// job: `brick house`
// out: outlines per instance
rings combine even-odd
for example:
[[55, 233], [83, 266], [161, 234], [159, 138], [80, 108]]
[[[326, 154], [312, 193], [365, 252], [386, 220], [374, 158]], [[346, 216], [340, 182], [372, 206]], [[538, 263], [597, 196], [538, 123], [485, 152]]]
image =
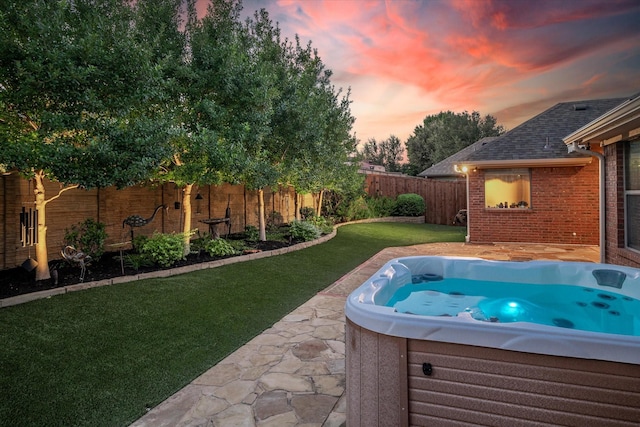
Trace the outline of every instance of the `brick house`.
[[593, 152], [569, 151], [562, 139], [625, 102], [625, 98], [559, 103], [469, 154], [456, 164], [456, 170], [466, 172], [467, 178], [468, 216], [467, 241], [474, 243], [505, 242], [519, 242], [595, 245], [600, 244], [599, 222], [599, 161], [593, 154], [603, 151], [596, 143], [590, 147]]
[[586, 148], [603, 153], [599, 160], [603, 166], [599, 180], [592, 183], [601, 190], [600, 223], [600, 230], [602, 242], [601, 251], [603, 260], [608, 263], [636, 267], [640, 267], [640, 92], [626, 101], [563, 138], [563, 141], [571, 151], [583, 152]]

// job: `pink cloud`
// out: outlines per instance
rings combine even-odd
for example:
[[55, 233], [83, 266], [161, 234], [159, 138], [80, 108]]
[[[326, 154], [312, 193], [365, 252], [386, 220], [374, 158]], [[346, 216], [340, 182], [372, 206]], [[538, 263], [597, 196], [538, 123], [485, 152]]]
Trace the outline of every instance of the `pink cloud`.
[[[560, 93], [564, 96], [585, 94], [589, 91], [606, 94], [605, 85], [610, 92], [615, 84], [626, 89], [635, 84], [606, 70], [625, 57], [624, 52], [635, 52], [623, 67], [637, 67], [640, 35], [636, 22], [640, 11], [638, 0], [539, 0], [534, 2], [505, 0], [438, 0], [420, 1], [364, 0], [243, 0], [248, 15], [261, 6], [267, 8], [272, 19], [279, 23], [283, 36], [290, 38], [297, 33], [305, 44], [310, 39], [327, 67], [334, 71], [334, 81], [343, 87], [355, 85], [359, 92], [353, 94], [354, 109], [364, 102], [368, 116], [357, 119], [356, 127], [363, 123], [373, 125], [389, 112], [384, 110], [384, 98], [370, 99], [371, 94], [389, 93], [389, 90], [367, 90], [361, 85], [363, 81], [389, 88], [410, 87], [413, 98], [405, 100], [406, 110], [393, 112], [399, 120], [431, 109], [462, 111], [483, 108], [482, 113], [501, 112], [508, 116], [515, 117], [550, 100], [550, 93]], [[524, 104], [523, 108], [509, 109], [516, 104]], [[629, 70], [619, 73], [629, 79]], [[380, 112], [372, 112], [377, 102]], [[618, 60], [605, 59], [618, 54]], [[402, 104], [396, 99], [394, 109]]]

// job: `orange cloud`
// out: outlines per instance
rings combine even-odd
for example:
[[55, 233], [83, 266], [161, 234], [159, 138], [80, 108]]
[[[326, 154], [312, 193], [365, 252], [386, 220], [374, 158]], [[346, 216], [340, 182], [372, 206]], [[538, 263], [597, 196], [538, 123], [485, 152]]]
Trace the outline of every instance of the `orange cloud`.
[[[242, 0], [249, 15], [257, 8], [266, 7], [273, 20], [279, 23], [283, 36], [291, 38], [298, 33], [304, 42], [311, 40], [327, 67], [334, 71], [333, 81], [340, 85], [353, 87], [353, 110], [363, 114], [356, 122], [357, 128], [365, 122], [367, 128], [387, 121], [391, 114], [385, 107], [385, 99], [393, 98], [393, 114], [399, 123], [423, 113], [444, 110], [462, 111], [482, 108], [481, 113], [503, 112], [505, 117], [515, 117], [550, 101], [553, 93], [560, 93], [564, 96], [619, 92], [637, 85], [637, 74], [640, 67], [640, 30], [636, 23], [640, 18], [640, 3], [636, 0], [538, 0], [534, 2], [506, 0], [440, 0], [418, 1], [368, 0]], [[402, 135], [402, 131], [391, 129], [389, 133]], [[608, 68], [613, 66], [620, 68], [615, 74]]]

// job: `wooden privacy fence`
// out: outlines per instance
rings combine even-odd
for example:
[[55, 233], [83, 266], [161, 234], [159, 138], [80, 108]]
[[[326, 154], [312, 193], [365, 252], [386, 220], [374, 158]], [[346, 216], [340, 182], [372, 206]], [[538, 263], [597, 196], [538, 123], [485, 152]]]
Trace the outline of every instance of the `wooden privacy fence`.
[[[153, 220], [144, 226], [135, 228], [135, 235], [150, 235], [155, 231], [166, 233], [181, 232], [184, 221], [184, 213], [182, 207], [182, 191], [172, 183], [156, 186], [136, 186], [118, 190], [113, 187], [89, 190], [74, 189], [64, 193], [46, 206], [47, 241], [49, 260], [60, 259], [66, 230], [73, 226], [91, 218], [106, 225], [108, 251], [115, 251], [119, 244], [130, 240], [130, 227], [123, 227], [123, 220], [134, 213], [148, 219], [159, 205], [167, 207], [159, 210]], [[32, 185], [17, 174], [0, 174], [0, 270], [17, 267], [30, 257], [35, 257], [34, 236], [34, 196]], [[385, 196], [395, 198], [398, 194], [413, 193], [421, 195], [426, 203], [425, 223], [451, 224], [458, 210], [466, 208], [465, 182], [439, 181], [406, 176], [379, 174], [367, 174], [366, 179], [366, 189], [371, 196]], [[246, 225], [258, 225], [258, 192], [248, 190], [242, 185], [225, 184], [218, 186], [202, 186], [192, 190], [192, 227], [206, 232], [210, 227], [201, 221], [212, 218], [225, 218], [227, 206], [230, 210], [231, 232], [242, 232]], [[295, 219], [296, 197], [300, 197], [298, 207], [314, 206], [312, 195], [298, 196], [291, 187], [282, 187], [275, 191], [265, 190], [265, 215], [277, 210], [282, 216], [285, 223]], [[56, 195], [60, 187], [58, 183], [46, 182], [46, 199]]]
[[454, 217], [460, 209], [466, 209], [466, 181], [445, 181], [398, 175], [382, 174], [366, 174], [366, 192], [372, 196], [382, 196], [394, 198], [401, 194], [413, 193], [418, 194], [424, 198], [426, 206], [425, 222], [433, 224], [452, 225]]
[[[148, 219], [159, 205], [164, 205], [147, 225], [135, 228], [135, 235], [150, 235], [155, 231], [166, 233], [181, 232], [184, 221], [184, 212], [182, 204], [182, 190], [171, 184], [156, 186], [133, 186], [118, 191], [115, 187], [87, 190], [75, 189], [67, 191], [46, 206], [47, 245], [49, 260], [61, 259], [61, 250], [64, 246], [65, 230], [90, 218], [105, 224], [108, 236], [106, 251], [115, 251], [120, 243], [130, 241], [130, 226], [123, 226], [123, 219], [135, 214]], [[0, 175], [0, 270], [17, 267], [29, 257], [35, 258], [35, 248], [33, 238], [26, 238], [34, 235], [29, 233], [31, 226], [37, 226], [31, 217], [25, 222], [25, 216], [35, 209], [33, 187], [29, 181], [23, 179], [16, 173]], [[258, 226], [258, 192], [247, 190], [243, 185], [219, 185], [194, 188], [191, 196], [192, 212], [192, 227], [205, 233], [210, 227], [200, 221], [212, 218], [224, 218], [228, 206], [230, 210], [231, 232], [243, 232], [246, 225]], [[282, 187], [275, 191], [264, 189], [265, 216], [276, 210], [281, 214], [285, 223], [295, 219], [296, 197], [300, 197], [298, 207], [313, 206], [313, 200], [310, 195], [298, 196], [291, 187]], [[46, 181], [45, 186], [47, 199], [57, 194], [60, 188], [59, 184]]]

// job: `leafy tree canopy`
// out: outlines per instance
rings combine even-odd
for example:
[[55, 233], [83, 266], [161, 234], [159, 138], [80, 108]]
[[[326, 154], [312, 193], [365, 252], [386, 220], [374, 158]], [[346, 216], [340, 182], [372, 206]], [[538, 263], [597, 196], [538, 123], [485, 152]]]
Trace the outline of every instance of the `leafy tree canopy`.
[[403, 155], [405, 150], [403, 145], [399, 138], [392, 134], [388, 139], [379, 142], [374, 138], [369, 139], [364, 145], [362, 150], [359, 154], [370, 163], [378, 165], [384, 166], [387, 171], [392, 172], [398, 172], [402, 170], [402, 166], [401, 163], [404, 159]]
[[497, 125], [496, 119], [490, 115], [481, 117], [479, 112], [475, 111], [470, 114], [466, 111], [462, 113], [455, 113], [447, 111], [435, 115], [427, 116], [421, 125], [416, 127], [413, 134], [408, 138], [406, 145], [409, 164], [407, 171], [418, 173], [452, 155], [482, 138], [501, 135], [505, 130], [501, 125]]
[[39, 174], [65, 184], [78, 184], [86, 187], [125, 186], [144, 180], [167, 153], [162, 142], [166, 139], [167, 121], [163, 106], [164, 90], [163, 67], [177, 58], [160, 57], [155, 50], [157, 44], [149, 43], [148, 27], [142, 24], [148, 17], [149, 8], [137, 7], [126, 0], [35, 1], [6, 1], [0, 14], [0, 163], [29, 177]]

